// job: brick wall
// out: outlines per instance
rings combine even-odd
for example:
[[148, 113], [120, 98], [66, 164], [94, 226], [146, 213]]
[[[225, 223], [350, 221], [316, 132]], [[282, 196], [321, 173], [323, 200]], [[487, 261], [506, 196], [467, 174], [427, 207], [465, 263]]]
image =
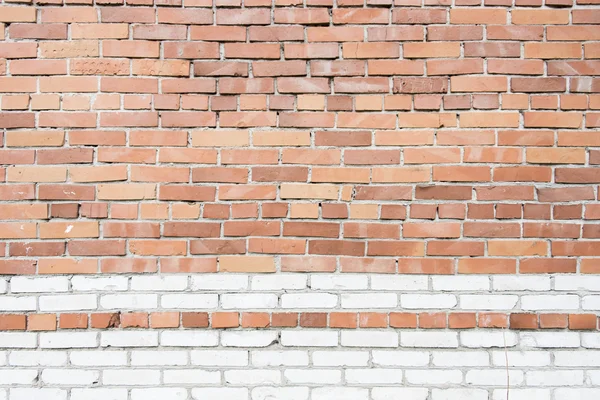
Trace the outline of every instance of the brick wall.
[[390, 0], [196, 0], [20, 0], [2, 0], [0, 6], [0, 400], [600, 400], [600, 197], [600, 1], [592, 0]]

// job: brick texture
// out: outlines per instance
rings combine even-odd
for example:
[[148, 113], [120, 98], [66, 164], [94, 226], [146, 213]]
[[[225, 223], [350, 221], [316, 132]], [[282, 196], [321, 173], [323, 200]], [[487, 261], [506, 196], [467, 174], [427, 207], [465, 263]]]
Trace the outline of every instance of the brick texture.
[[0, 0], [0, 400], [213, 400], [531, 400], [599, 400], [600, 396], [600, 6], [599, 0], [41, 0]]

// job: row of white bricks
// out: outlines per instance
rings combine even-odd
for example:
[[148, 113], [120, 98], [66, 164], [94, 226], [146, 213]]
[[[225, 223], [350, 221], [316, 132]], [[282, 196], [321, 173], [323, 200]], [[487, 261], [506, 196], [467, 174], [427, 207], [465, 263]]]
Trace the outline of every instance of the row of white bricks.
[[197, 290], [208, 291], [274, 291], [331, 290], [342, 291], [365, 290], [396, 291], [491, 291], [600, 291], [600, 275], [583, 275], [567, 274], [539, 275], [426, 275], [361, 274], [331, 273], [307, 274], [284, 273], [267, 275], [228, 274], [175, 274], [123, 276], [119, 275], [86, 276], [33, 276], [17, 276], [7, 279], [0, 278], [0, 293], [35, 293], [112, 291], [148, 291], [152, 292]]
[[[69, 391], [58, 388], [15, 388], [8, 390], [0, 389], [0, 400], [29, 400], [33, 399], [56, 400], [185, 400], [191, 399], [196, 400], [324, 400], [389, 400], [393, 399], [416, 400], [504, 400], [508, 398], [506, 389], [487, 390], [476, 388], [431, 388], [387, 387], [361, 388], [343, 387], [324, 387], [312, 388], [299, 386], [291, 387], [272, 387], [264, 386], [252, 389], [223, 387], [215, 388], [194, 388], [190, 390], [176, 387], [150, 388], [136, 388], [129, 390], [125, 388], [74, 388]], [[510, 400], [597, 400], [600, 396], [600, 388], [566, 388], [547, 389], [537, 388], [509, 389]]]
[[43, 332], [39, 333], [27, 332], [0, 332], [0, 348], [27, 348], [56, 349], [110, 347], [215, 347], [239, 347], [262, 348], [278, 344], [284, 347], [353, 347], [394, 348], [398, 347], [447, 348], [519, 348], [523, 350], [534, 348], [600, 348], [600, 332], [548, 331], [544, 332], [530, 331], [517, 332], [501, 330], [470, 330], [461, 332], [446, 330], [411, 331], [384, 329], [346, 330], [324, 329], [284, 329], [282, 330], [149, 330], [105, 331]]
[[580, 310], [589, 311], [600, 310], [600, 295], [555, 294], [533, 295], [487, 295], [421, 294], [372, 293], [344, 294], [326, 293], [268, 294], [241, 293], [235, 294], [108, 294], [104, 295], [90, 294], [78, 294], [27, 296], [0, 296], [0, 311], [9, 312], [38, 311], [45, 312], [103, 310], [272, 310], [289, 310], [310, 309], [310, 311], [330, 309], [367, 310], [373, 309], [400, 310], [481, 310], [566, 311]]

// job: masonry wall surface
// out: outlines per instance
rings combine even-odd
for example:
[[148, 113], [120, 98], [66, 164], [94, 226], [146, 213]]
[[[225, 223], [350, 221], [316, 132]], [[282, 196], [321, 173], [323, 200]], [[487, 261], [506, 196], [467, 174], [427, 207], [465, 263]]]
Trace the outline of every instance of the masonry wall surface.
[[600, 400], [600, 197], [600, 4], [599, 0], [294, 0], [2, 0], [0, 6], [0, 400]]

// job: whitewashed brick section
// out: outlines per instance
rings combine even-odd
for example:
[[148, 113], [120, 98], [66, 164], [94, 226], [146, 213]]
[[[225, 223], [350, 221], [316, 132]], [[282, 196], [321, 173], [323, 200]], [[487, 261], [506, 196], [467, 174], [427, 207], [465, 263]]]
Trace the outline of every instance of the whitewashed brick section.
[[267, 275], [263, 276], [259, 275], [251, 277], [251, 289], [255, 291], [272, 291], [295, 290], [301, 290], [306, 288], [308, 278], [306, 275], [296, 274], [281, 274], [277, 275]]
[[131, 290], [138, 291], [184, 291], [188, 286], [188, 276], [133, 276], [131, 279]]
[[169, 330], [160, 333], [160, 343], [162, 346], [177, 347], [181, 346], [206, 347], [214, 346], [218, 345], [219, 335], [217, 331], [209, 331], [191, 330], [175, 331]]
[[509, 351], [493, 351], [492, 354], [493, 366], [504, 366], [508, 364], [509, 367], [536, 367], [549, 366], [551, 363], [551, 353], [544, 351]]
[[37, 347], [37, 334], [33, 333], [13, 332], [0, 332], [0, 348], [33, 348]]
[[10, 400], [32, 400], [36, 399], [51, 400], [67, 400], [67, 391], [63, 389], [55, 388], [12, 388], [10, 391]]
[[575, 386], [582, 385], [584, 380], [584, 372], [579, 370], [561, 370], [559, 371], [527, 371], [525, 377], [527, 386]]
[[508, 398], [514, 400], [551, 400], [551, 390], [547, 389], [531, 388], [524, 389], [518, 388], [510, 388], [507, 394], [507, 389], [495, 389], [493, 392], [492, 400], [505, 400]]
[[398, 276], [382, 275], [371, 275], [371, 289], [376, 290], [403, 291], [414, 291], [427, 290], [429, 286], [428, 278], [427, 276], [409, 275]]
[[184, 388], [154, 388], [150, 389], [145, 388], [141, 389], [131, 389], [131, 400], [186, 400], [188, 397], [188, 391]]
[[[554, 286], [555, 290], [560, 291], [600, 291], [600, 276], [589, 275], [582, 276], [557, 275], [554, 279]], [[600, 242], [597, 244], [600, 245]]]
[[510, 310], [514, 309], [519, 299], [519, 297], [515, 295], [459, 295], [460, 308], [466, 310]]
[[405, 374], [406, 376], [406, 381], [411, 384], [420, 385], [437, 385], [460, 384], [463, 379], [463, 371], [446, 369], [447, 370], [407, 370]]
[[432, 359], [433, 365], [441, 367], [457, 367], [461, 366], [468, 367], [473, 367], [486, 366], [490, 365], [490, 357], [487, 352], [479, 351], [436, 351], [432, 353]]
[[454, 348], [458, 347], [458, 333], [454, 332], [445, 332], [441, 331], [437, 332], [411, 331], [402, 331], [400, 334], [400, 345], [403, 347], [416, 347], [439, 348]]
[[33, 369], [9, 369], [1, 371], [3, 372], [0, 375], [0, 385], [35, 385], [37, 381], [39, 375], [37, 370]]
[[430, 356], [428, 352], [400, 350], [372, 350], [372, 361], [374, 365], [389, 366], [408, 366], [421, 367], [429, 364]]
[[277, 308], [278, 302], [278, 296], [274, 294], [266, 294], [246, 293], [244, 294], [224, 294], [220, 295], [220, 300], [221, 308], [226, 310], [231, 309], [235, 310], [240, 309], [272, 309]]
[[531, 348], [576, 348], [580, 346], [580, 336], [578, 332], [519, 332], [519, 346], [524, 349]]
[[521, 296], [521, 309], [526, 310], [538, 311], [545, 310], [577, 310], [580, 306], [580, 298], [576, 295], [535, 295], [527, 296]]
[[561, 367], [600, 367], [600, 351], [554, 351], [554, 362], [556, 366]]
[[492, 276], [492, 282], [493, 290], [500, 291], [547, 291], [551, 289], [551, 278], [548, 276], [535, 276], [513, 275], [501, 275], [499, 276]]
[[333, 308], [337, 306], [338, 302], [338, 295], [327, 293], [299, 293], [297, 294], [283, 294], [281, 297], [281, 307], [293, 309], [297, 308], [316, 309]]
[[554, 392], [554, 400], [594, 400], [600, 398], [600, 388], [557, 388]]
[[397, 332], [393, 331], [373, 331], [369, 330], [365, 331], [350, 331], [341, 331], [341, 345], [349, 347], [397, 347], [399, 341]]
[[71, 280], [71, 286], [73, 291], [123, 291], [127, 290], [129, 278], [117, 276], [101, 277], [74, 276]]
[[359, 384], [366, 385], [389, 384], [399, 384], [403, 382], [403, 371], [399, 369], [369, 368], [371, 369], [346, 369], [345, 374], [346, 382], [353, 385]]
[[105, 309], [125, 310], [130, 309], [135, 310], [140, 309], [153, 309], [158, 307], [158, 296], [155, 294], [116, 294], [114, 295], [108, 294], [100, 296], [100, 305]]
[[438, 389], [434, 388], [432, 391], [432, 400], [489, 400], [489, 395], [486, 390], [469, 388], [469, 389], [464, 388], [456, 389], [457, 388], [449, 389]]
[[191, 278], [191, 290], [196, 291], [235, 291], [246, 290], [248, 287], [248, 283], [249, 279], [248, 275], [233, 274], [221, 275], [212, 275], [203, 274], [199, 275], [193, 275]]
[[600, 296], [584, 296], [582, 299], [582, 309], [585, 310], [591, 310], [593, 311], [600, 310]]
[[257, 367], [276, 366], [305, 366], [309, 364], [309, 358], [308, 351], [290, 350], [285, 350], [281, 351], [277, 350], [264, 350], [260, 351], [252, 351], [251, 354], [252, 365]]
[[414, 388], [392, 387], [374, 387], [371, 392], [371, 398], [374, 400], [405, 399], [416, 400], [427, 400], [429, 391], [425, 388]]
[[341, 308], [362, 309], [368, 308], [371, 309], [377, 309], [382, 308], [393, 309], [397, 307], [398, 303], [398, 298], [396, 294], [388, 293], [363, 293], [359, 294], [341, 294]]
[[306, 346], [315, 347], [321, 347], [338, 346], [338, 332], [331, 330], [306, 330], [302, 331], [281, 331], [281, 344], [284, 346], [298, 346], [302, 347]]
[[433, 276], [432, 278], [433, 290], [450, 291], [490, 291], [490, 278], [487, 276]]
[[218, 307], [218, 294], [166, 294], [161, 296], [161, 300], [160, 303], [162, 308], [178, 310], [181, 309], [213, 309]]
[[54, 296], [39, 296], [39, 305], [40, 311], [73, 311], [94, 310], [98, 308], [97, 295], [58, 295]]
[[594, 332], [595, 333], [589, 332], [585, 332], [581, 334], [581, 343], [582, 347], [589, 348], [600, 348], [600, 333]]
[[507, 377], [507, 372], [505, 369], [489, 370], [491, 369], [483, 370], [472, 369], [466, 372], [465, 378], [465, 382], [470, 385], [483, 386], [498, 386], [500, 381], [502, 386], [507, 384], [512, 385], [520, 385], [523, 383], [524, 379], [523, 371], [517, 370], [508, 370], [508, 380]]
[[232, 370], [224, 372], [224, 378], [226, 383], [230, 385], [243, 386], [248, 385], [252, 386], [257, 385], [276, 385], [280, 384], [282, 380], [280, 371], [276, 370], [247, 369], [245, 370]]
[[71, 364], [81, 366], [123, 366], [127, 364], [127, 352], [123, 351], [119, 351], [105, 350], [99, 351], [93, 350], [95, 351], [71, 351], [69, 357]]
[[323, 351], [317, 350], [312, 353], [312, 363], [316, 366], [367, 366], [369, 361], [369, 351], [355, 351], [346, 349], [342, 351]]
[[249, 362], [249, 352], [246, 350], [218, 350], [194, 350], [190, 353], [192, 365], [207, 366], [247, 366]]
[[163, 382], [168, 385], [173, 384], [200, 385], [209, 385], [219, 384], [221, 380], [221, 375], [219, 371], [210, 371], [198, 369], [178, 369], [174, 370], [167, 370], [163, 371]]
[[100, 337], [100, 345], [103, 347], [149, 347], [158, 345], [158, 331], [110, 331], [108, 332], [101, 332]]
[[188, 351], [177, 351], [160, 349], [162, 350], [131, 351], [131, 365], [140, 366], [154, 366], [158, 365], [167, 366], [176, 366], [187, 365], [188, 361]]
[[102, 371], [102, 380], [104, 385], [133, 386], [159, 385], [161, 372], [159, 370], [143, 369], [136, 370], [134, 369], [108, 369]]
[[340, 387], [323, 387], [321, 388], [316, 388], [312, 390], [312, 395], [311, 400], [369, 400], [369, 394], [368, 389], [362, 388]]
[[277, 341], [277, 332], [271, 331], [223, 331], [221, 334], [221, 345], [227, 347], [266, 347]]
[[8, 288], [8, 281], [5, 279], [0, 279], [0, 294], [3, 294], [7, 292]]
[[297, 387], [258, 387], [253, 389], [251, 393], [251, 399], [254, 400], [308, 400], [309, 396], [309, 388], [305, 387]]
[[37, 309], [37, 301], [36, 297], [28, 296], [21, 296], [17, 297], [4, 295], [5, 296], [0, 296], [0, 311], [6, 311], [10, 312], [21, 311], [33, 311]]
[[457, 304], [457, 300], [456, 296], [449, 294], [404, 294], [400, 296], [400, 303], [401, 307], [409, 309], [453, 309]]
[[55, 348], [59, 349], [78, 348], [92, 348], [98, 346], [98, 332], [67, 332], [63, 331], [61, 332], [44, 332], [40, 333], [40, 348]]
[[191, 391], [192, 399], [197, 400], [215, 399], [224, 400], [236, 400], [247, 399], [249, 391], [247, 388], [234, 388], [221, 387], [217, 388], [193, 388]]
[[311, 275], [310, 284], [311, 289], [316, 290], [363, 290], [368, 288], [368, 277], [364, 275], [348, 274], [343, 275]]
[[342, 377], [342, 370], [322, 369], [313, 368], [311, 369], [286, 369], [284, 372], [284, 376], [287, 382], [294, 384], [307, 384], [316, 385], [337, 384], [341, 383]]
[[8, 358], [8, 364], [14, 366], [62, 366], [66, 365], [68, 359], [66, 351], [51, 351], [35, 350], [31, 351], [27, 350], [23, 351], [17, 350], [12, 350]]
[[88, 386], [99, 382], [99, 378], [100, 374], [99, 371], [81, 369], [77, 368], [78, 369], [44, 369], [41, 374], [41, 379], [45, 384], [54, 385], [83, 386]]
[[480, 330], [478, 331], [468, 331], [460, 332], [460, 339], [463, 346], [470, 348], [480, 348], [503, 347], [512, 347], [516, 346], [518, 342], [518, 338], [516, 333], [509, 331], [492, 331]]
[[[69, 279], [66, 277], [30, 277], [18, 276], [12, 278], [10, 281], [11, 293], [36, 293], [59, 292], [67, 292], [69, 289]], [[0, 287], [3, 285], [0, 281]]]
[[76, 388], [71, 390], [70, 400], [128, 400], [128, 390], [124, 388], [92, 388], [78, 389]]

